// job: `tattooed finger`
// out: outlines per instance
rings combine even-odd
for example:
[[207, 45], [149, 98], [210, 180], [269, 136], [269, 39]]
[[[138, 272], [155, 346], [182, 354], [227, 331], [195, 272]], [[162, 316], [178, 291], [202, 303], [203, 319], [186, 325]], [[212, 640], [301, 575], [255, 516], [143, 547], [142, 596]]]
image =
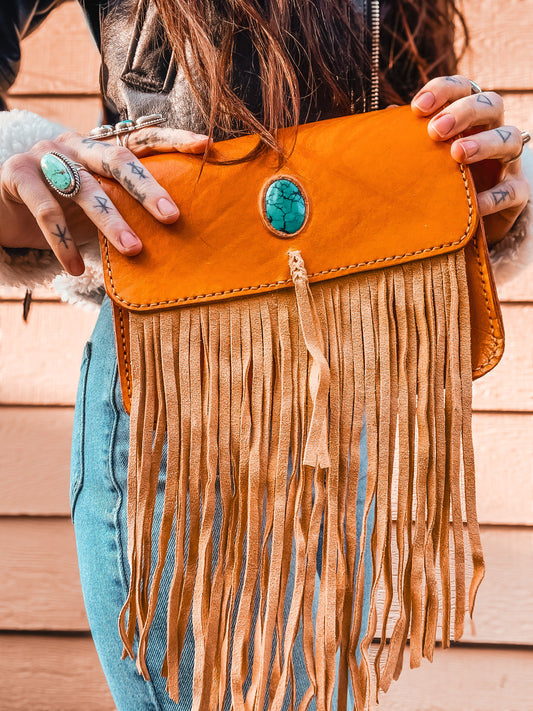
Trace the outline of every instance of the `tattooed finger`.
[[96, 180], [93, 176], [83, 170], [82, 175], [82, 185], [79, 193], [74, 199], [80, 207], [97, 227], [121, 253], [131, 256], [137, 254], [142, 248], [141, 241], [117, 210], [109, 197], [105, 194]]
[[520, 153], [522, 145], [522, 139], [519, 129], [513, 126], [501, 126], [492, 130], [481, 132], [471, 136], [465, 137], [454, 142], [451, 147], [452, 156], [459, 162], [472, 163], [488, 159], [498, 159], [504, 161], [509, 160]]
[[446, 140], [474, 126], [487, 126], [491, 128], [501, 125], [503, 117], [503, 100], [500, 95], [494, 92], [486, 92], [481, 94], [474, 95], [459, 99], [451, 104], [445, 109], [432, 118], [428, 124], [429, 136], [435, 140]]
[[77, 134], [66, 134], [65, 143], [69, 150], [69, 157], [81, 163], [94, 173], [114, 178], [118, 182], [159, 221], [167, 223], [175, 222], [179, 215], [179, 210], [168, 192], [160, 185], [132, 152], [127, 147], [107, 144], [82, 137]]
[[[128, 142], [128, 147], [136, 156], [141, 157], [158, 152], [172, 152], [203, 153], [208, 140], [208, 136], [204, 134], [197, 134], [187, 130], [169, 128], [151, 127], [131, 133]], [[210, 146], [214, 142], [210, 138], [209, 142]]]
[[81, 275], [84, 271], [85, 266], [66, 223], [66, 218], [60, 205], [36, 171], [35, 174], [29, 175], [17, 185], [17, 191], [20, 198], [26, 205], [34, 217], [38, 225], [58, 260], [68, 272], [76, 276]]
[[526, 180], [515, 179], [502, 182], [488, 190], [478, 194], [478, 203], [481, 215], [484, 216], [501, 212], [519, 206], [526, 204], [529, 194], [529, 186]]

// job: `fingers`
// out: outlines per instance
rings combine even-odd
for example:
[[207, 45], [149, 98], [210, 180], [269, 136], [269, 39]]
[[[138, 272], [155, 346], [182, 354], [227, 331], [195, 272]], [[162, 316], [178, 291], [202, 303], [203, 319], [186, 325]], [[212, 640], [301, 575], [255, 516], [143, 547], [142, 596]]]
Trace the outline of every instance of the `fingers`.
[[[64, 211], [55, 194], [44, 181], [37, 157], [31, 154], [22, 154], [10, 160], [7, 165], [6, 186], [9, 193], [18, 201], [24, 203], [35, 219], [45, 238], [66, 270], [75, 275], [80, 275], [84, 270], [84, 265], [66, 222]], [[80, 170], [81, 188], [73, 198], [62, 198], [62, 201], [70, 200], [78, 205], [96, 227], [101, 230], [110, 241], [120, 252], [128, 256], [138, 254], [143, 247], [139, 238], [129, 226], [95, 179], [87, 170]]]
[[27, 163], [19, 168], [16, 189], [16, 195], [27, 207], [34, 217], [39, 227], [57, 258], [66, 270], [74, 276], [79, 276], [84, 272], [85, 266], [68, 228], [63, 210], [35, 169], [31, 170]]
[[176, 151], [196, 154], [203, 153], [207, 145], [212, 145], [213, 139], [204, 134], [197, 134], [187, 130], [169, 128], [153, 127], [150, 127], [130, 133], [128, 138], [127, 146], [136, 156], [141, 157], [158, 152], [171, 152]]
[[57, 141], [64, 144], [65, 148], [63, 152], [71, 158], [81, 163], [94, 172], [107, 177], [112, 177], [118, 182], [159, 221], [166, 223], [173, 223], [179, 218], [179, 209], [169, 194], [153, 177], [145, 167], [128, 148], [121, 146], [116, 146], [82, 137], [75, 133], [61, 135]]
[[428, 82], [418, 94], [414, 97], [411, 105], [414, 112], [420, 116], [427, 116], [437, 113], [428, 124], [429, 135], [435, 140], [446, 140], [474, 126], [487, 126], [491, 128], [501, 125], [504, 111], [503, 101], [500, 95], [494, 92], [484, 92], [472, 95], [471, 85], [468, 79], [459, 75], [435, 78]]
[[500, 95], [494, 92], [486, 92], [479, 94], [459, 99], [432, 118], [428, 125], [428, 134], [435, 140], [446, 140], [474, 126], [486, 126], [490, 128], [498, 126], [503, 122], [503, 101]]
[[466, 163], [473, 163], [488, 159], [498, 159], [505, 162], [513, 159], [521, 154], [522, 146], [522, 139], [519, 129], [513, 126], [500, 126], [500, 127], [456, 140], [451, 147], [452, 156], [459, 162]]
[[518, 213], [527, 202], [529, 195], [529, 185], [526, 179], [512, 178], [501, 182], [489, 190], [478, 193], [478, 203], [481, 216], [491, 215], [497, 213], [505, 213], [506, 211], [516, 209]]
[[80, 171], [81, 185], [79, 193], [73, 198], [89, 218], [119, 251], [128, 256], [134, 256], [142, 250], [142, 242], [125, 220], [92, 175], [84, 170]]

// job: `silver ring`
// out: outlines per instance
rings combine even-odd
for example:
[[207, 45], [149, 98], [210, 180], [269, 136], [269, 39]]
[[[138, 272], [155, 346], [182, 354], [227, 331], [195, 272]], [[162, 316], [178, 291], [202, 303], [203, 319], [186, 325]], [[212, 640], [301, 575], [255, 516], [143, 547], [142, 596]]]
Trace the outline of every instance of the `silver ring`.
[[471, 86], [471, 94], [478, 94], [483, 92], [482, 88], [474, 81], [469, 79], [469, 82]]
[[511, 163], [520, 159], [523, 153], [524, 147], [530, 140], [531, 142], [532, 136], [529, 131], [521, 131], [522, 145], [520, 151], [517, 155], [510, 159], [502, 162], [505, 164]]
[[53, 151], [43, 155], [40, 162], [43, 175], [48, 184], [55, 192], [64, 197], [71, 198], [75, 197], [79, 193], [81, 186], [81, 179], [80, 172], [82, 169], [87, 170], [84, 166], [77, 162], [70, 159], [62, 153]]
[[87, 136], [94, 140], [105, 140], [116, 136], [117, 145], [124, 145], [126, 144], [119, 140], [121, 136], [127, 136], [132, 132], [146, 127], [160, 124], [168, 120], [160, 113], [156, 114], [145, 115], [138, 118], [136, 120], [126, 119], [120, 121], [114, 125], [104, 125], [93, 128]]

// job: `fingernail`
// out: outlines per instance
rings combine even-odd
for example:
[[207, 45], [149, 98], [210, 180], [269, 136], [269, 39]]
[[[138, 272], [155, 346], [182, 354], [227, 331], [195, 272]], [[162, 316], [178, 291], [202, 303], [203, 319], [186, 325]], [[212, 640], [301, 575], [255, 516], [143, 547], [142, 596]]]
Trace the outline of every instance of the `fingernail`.
[[74, 276], [80, 276], [84, 273], [85, 269], [85, 265], [80, 255], [76, 255], [70, 263], [70, 273]]
[[127, 231], [123, 231], [120, 235], [120, 241], [124, 248], [128, 249], [137, 248], [141, 243], [139, 239], [132, 233]]
[[197, 140], [204, 140], [208, 138], [208, 135], [204, 134], [195, 134], [197, 133], [193, 134], [193, 138]]
[[157, 203], [159, 211], [164, 216], [169, 216], [174, 215], [178, 213], [178, 209], [176, 205], [165, 198], [161, 198]]
[[459, 144], [463, 150], [465, 158], [469, 158], [476, 154], [479, 149], [479, 145], [474, 141], [464, 141]]
[[415, 106], [421, 110], [426, 111], [432, 108], [435, 103], [435, 97], [433, 93], [428, 91], [423, 93], [418, 97], [414, 101]]
[[432, 127], [438, 134], [442, 138], [448, 135], [455, 125], [455, 118], [450, 114], [445, 114], [431, 122]]

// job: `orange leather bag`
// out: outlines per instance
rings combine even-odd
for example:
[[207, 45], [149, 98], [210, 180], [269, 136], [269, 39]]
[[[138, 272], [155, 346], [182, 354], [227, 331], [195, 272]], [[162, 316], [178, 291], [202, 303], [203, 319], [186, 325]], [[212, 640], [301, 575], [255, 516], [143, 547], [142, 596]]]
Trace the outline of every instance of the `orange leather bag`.
[[[436, 638], [445, 647], [462, 636], [465, 614], [471, 612], [485, 568], [477, 518], [471, 419], [471, 381], [492, 369], [502, 356], [505, 336], [470, 172], [450, 157], [448, 144], [437, 144], [428, 137], [426, 120], [414, 118], [410, 106], [299, 125], [294, 150], [280, 170], [272, 152], [251, 162], [224, 166], [206, 163], [199, 177], [201, 155], [171, 154], [143, 158], [143, 163], [176, 200], [182, 214], [174, 225], [162, 226], [115, 182], [102, 179], [106, 191], [145, 244], [137, 258], [124, 258], [100, 235], [107, 291], [113, 302], [117, 351], [125, 407], [131, 414], [128, 502], [130, 589], [118, 622], [125, 649], [148, 679], [145, 656], [169, 538], [175, 532], [176, 562], [168, 603], [168, 646], [163, 669], [170, 697], [178, 701], [178, 669], [188, 618], [192, 612], [195, 642], [194, 709], [223, 709], [226, 690], [231, 689], [232, 709], [280, 709], [293, 673], [291, 651], [300, 627], [310, 685], [299, 709], [307, 709], [312, 697], [320, 710], [332, 710], [336, 651], [340, 649], [338, 709], [345, 710], [349, 677], [359, 710], [370, 708], [401, 672], [405, 645], [409, 638], [411, 668], [432, 657]], [[165, 502], [156, 563], [152, 563], [154, 504], [165, 439], [167, 443]], [[214, 144], [213, 154], [229, 159], [244, 155], [258, 140], [252, 134]], [[368, 464], [363, 522], [355, 520], [361, 442], [365, 429]], [[321, 521], [323, 526], [322, 570], [315, 628], [312, 609]], [[372, 580], [364, 580], [363, 558], [367, 536], [371, 536]], [[218, 553], [213, 557], [215, 505], [223, 510]], [[253, 634], [254, 656], [250, 687], [244, 694], [249, 645]], [[369, 619], [363, 619], [363, 599], [370, 592]], [[292, 560], [296, 577], [292, 589], [286, 587]], [[255, 593], [262, 605], [252, 628]], [[280, 138], [294, 139], [294, 127], [282, 130]], [[140, 645], [133, 649], [137, 624]], [[366, 531], [371, 511], [375, 525]]]

